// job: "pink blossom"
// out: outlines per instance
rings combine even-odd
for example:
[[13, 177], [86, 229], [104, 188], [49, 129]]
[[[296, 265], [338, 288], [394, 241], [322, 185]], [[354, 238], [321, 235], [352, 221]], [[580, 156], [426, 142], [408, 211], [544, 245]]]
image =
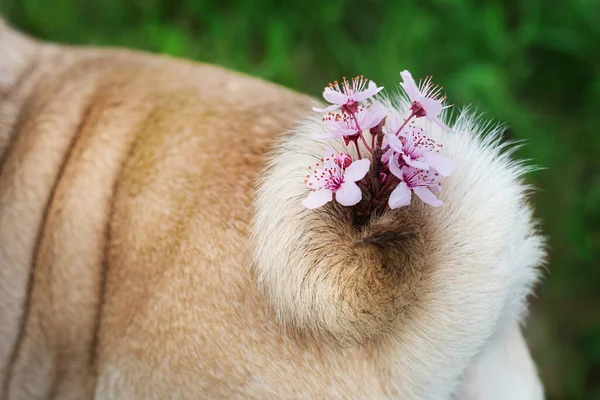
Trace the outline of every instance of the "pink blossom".
[[400, 74], [403, 80], [401, 84], [410, 99], [413, 103], [410, 110], [418, 117], [423, 117], [435, 123], [445, 130], [450, 132], [453, 131], [438, 118], [441, 111], [449, 106], [442, 106], [445, 99], [441, 92], [442, 88], [436, 85], [431, 81], [431, 77], [428, 77], [417, 86], [409, 71], [404, 70]]
[[[442, 146], [424, 134], [423, 129], [410, 125], [401, 132], [399, 137], [394, 134], [387, 133], [386, 138], [389, 145], [392, 150], [399, 155], [406, 164], [412, 167], [424, 170], [428, 170], [432, 167], [443, 176], [448, 176], [453, 172], [454, 168], [453, 163], [447, 158], [439, 154], [439, 150]], [[391, 131], [397, 131], [393, 127]], [[395, 124], [391, 120], [391, 125]]]
[[358, 76], [349, 81], [344, 77], [341, 85], [336, 81], [324, 89], [323, 96], [325, 100], [332, 104], [331, 106], [321, 109], [314, 107], [313, 110], [319, 112], [328, 112], [336, 110], [344, 106], [350, 110], [357, 106], [360, 102], [373, 96], [383, 89], [383, 87], [378, 87], [374, 82], [364, 78], [363, 76]]
[[367, 158], [348, 163], [351, 159], [349, 155], [342, 153], [336, 153], [332, 151], [328, 151], [315, 168], [310, 168], [313, 173], [308, 175], [305, 181], [311, 192], [302, 202], [305, 207], [311, 209], [317, 208], [322, 206], [333, 199], [335, 193], [335, 200], [342, 205], [347, 206], [352, 206], [361, 201], [362, 193], [356, 182], [360, 181], [367, 173], [370, 167], [370, 162]]
[[384, 117], [384, 108], [382, 104], [378, 102], [374, 102], [373, 104], [359, 105], [354, 113], [349, 113], [344, 111], [332, 112], [328, 112], [323, 118], [325, 125], [329, 131], [328, 133], [316, 133], [312, 135], [318, 139], [331, 139], [346, 136], [351, 136], [359, 134], [364, 130], [370, 129], [378, 125]]
[[351, 165], [352, 161], [352, 160], [351, 156], [345, 153], [341, 153], [337, 155], [336, 154], [335, 160], [336, 164], [341, 167], [341, 168], [346, 169]]
[[[388, 148], [383, 154], [381, 160], [383, 164], [387, 164], [392, 156], [395, 154], [393, 150], [390, 148]], [[384, 142], [386, 140], [385, 136], [384, 138]]]
[[411, 191], [415, 193], [423, 202], [435, 207], [443, 205], [442, 201], [434, 195], [440, 193], [440, 174], [433, 169], [427, 170], [422, 170], [406, 165], [400, 167], [396, 157], [392, 157], [389, 162], [390, 172], [400, 180], [397, 186], [390, 195], [388, 204], [391, 209], [395, 209], [400, 207], [409, 205], [411, 201]]

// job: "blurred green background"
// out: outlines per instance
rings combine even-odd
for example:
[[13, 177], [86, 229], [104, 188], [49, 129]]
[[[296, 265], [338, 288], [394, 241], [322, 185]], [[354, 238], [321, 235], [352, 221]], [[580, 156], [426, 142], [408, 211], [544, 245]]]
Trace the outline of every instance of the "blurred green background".
[[452, 0], [369, 1], [313, 0], [278, 2], [266, 0], [247, 1], [155, 0], [0, 0], [0, 11], [14, 25], [41, 38], [68, 43], [123, 46], [210, 62], [267, 79], [318, 97], [324, 84], [345, 75], [363, 74], [390, 89], [397, 86], [400, 69], [410, 69], [416, 77], [434, 73], [437, 82], [444, 85], [451, 101], [460, 107], [472, 103], [490, 119], [508, 122], [507, 138], [523, 139], [527, 142], [517, 155], [545, 168], [528, 176], [538, 189], [534, 194], [536, 211], [549, 238], [550, 252], [548, 271], [535, 299], [527, 335], [550, 399], [600, 399], [600, 131], [600, 0], [553, 1], [549, 0], [500, 1]]

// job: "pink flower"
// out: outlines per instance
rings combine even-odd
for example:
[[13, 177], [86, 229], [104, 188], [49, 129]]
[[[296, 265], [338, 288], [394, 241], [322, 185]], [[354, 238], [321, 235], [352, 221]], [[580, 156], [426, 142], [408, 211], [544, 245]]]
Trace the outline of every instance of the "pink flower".
[[390, 172], [395, 176], [400, 179], [400, 182], [390, 195], [388, 204], [391, 209], [395, 209], [400, 207], [409, 205], [411, 201], [411, 191], [415, 193], [423, 202], [435, 207], [443, 205], [442, 201], [434, 195], [440, 193], [440, 176], [438, 172], [432, 169], [428, 170], [422, 170], [406, 165], [400, 167], [396, 157], [392, 157], [389, 162]]
[[313, 110], [319, 112], [328, 112], [336, 110], [344, 106], [350, 110], [351, 110], [358, 105], [358, 103], [371, 97], [383, 89], [383, 87], [378, 87], [374, 82], [364, 78], [363, 76], [352, 78], [352, 81], [348, 81], [344, 76], [341, 87], [337, 81], [325, 88], [323, 95], [324, 99], [333, 105], [322, 109], [314, 107]]
[[312, 136], [318, 139], [331, 139], [346, 136], [351, 136], [359, 134], [364, 130], [370, 129], [378, 125], [384, 117], [384, 108], [382, 104], [378, 102], [374, 102], [373, 104], [359, 105], [353, 114], [343, 111], [333, 112], [329, 112], [322, 118], [329, 131], [328, 133], [316, 133]]
[[335, 157], [335, 161], [337, 165], [344, 169], [346, 169], [351, 165], [352, 161], [352, 160], [351, 156], [345, 153], [341, 153]]
[[[410, 125], [401, 132], [399, 137], [394, 134], [386, 133], [386, 138], [391, 150], [398, 154], [407, 165], [418, 169], [427, 170], [431, 167], [435, 169], [441, 176], [448, 176], [453, 173], [454, 167], [452, 161], [438, 153], [442, 145], [438, 144], [430, 138], [424, 134], [423, 129]], [[392, 119], [388, 121], [388, 131], [396, 132], [398, 128], [394, 126], [396, 122]]]
[[347, 206], [352, 206], [361, 201], [362, 193], [356, 182], [364, 178], [370, 167], [370, 162], [367, 158], [348, 163], [351, 159], [349, 155], [342, 153], [336, 153], [329, 150], [321, 160], [322, 164], [322, 168], [317, 168], [321, 165], [317, 163], [316, 168], [311, 168], [312, 174], [307, 176], [306, 182], [308, 187], [313, 191], [301, 203], [307, 208], [312, 209], [320, 207], [333, 199], [335, 193], [335, 200], [342, 205]]
[[444, 130], [451, 132], [453, 131], [438, 118], [441, 111], [449, 106], [443, 107], [443, 102], [445, 98], [441, 93], [442, 88], [433, 84], [429, 76], [417, 86], [409, 71], [404, 70], [400, 74], [403, 80], [401, 85], [412, 102], [411, 111], [418, 117], [424, 117], [440, 126]]

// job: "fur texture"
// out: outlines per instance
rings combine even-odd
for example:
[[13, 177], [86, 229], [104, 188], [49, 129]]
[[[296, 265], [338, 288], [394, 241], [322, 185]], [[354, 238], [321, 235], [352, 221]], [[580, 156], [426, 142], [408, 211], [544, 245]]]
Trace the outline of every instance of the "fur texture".
[[501, 129], [483, 126], [466, 110], [460, 115], [452, 133], [447, 133], [421, 120], [436, 141], [444, 145], [444, 154], [456, 163], [457, 171], [443, 182], [443, 207], [433, 208], [416, 201], [409, 207], [383, 213], [361, 227], [356, 227], [348, 210], [331, 204], [316, 212], [303, 209], [300, 199], [307, 194], [302, 177], [318, 155], [336, 143], [325, 144], [312, 138], [312, 133], [324, 130], [316, 119], [306, 123], [282, 140], [263, 179], [256, 204], [255, 263], [259, 283], [281, 321], [297, 332], [343, 346], [387, 338], [393, 345], [402, 393], [410, 393], [409, 398], [445, 398], [468, 365], [490, 343], [514, 329], [525, 313], [525, 300], [537, 278], [536, 268], [544, 257], [543, 241], [536, 231], [526, 199], [526, 188], [520, 178], [528, 170], [521, 163], [510, 161], [510, 148], [500, 143]]
[[[492, 388], [497, 398], [542, 399], [541, 387], [519, 329], [543, 254], [542, 241], [533, 224], [521, 176], [526, 170], [499, 146], [499, 129], [484, 130], [469, 113], [463, 113], [454, 127], [458, 134], [433, 133], [459, 168], [444, 184], [444, 208], [432, 209], [415, 202], [408, 208], [385, 213], [358, 227], [345, 209], [332, 206], [313, 212], [302, 209], [303, 175], [323, 146], [310, 136], [319, 120], [311, 120], [292, 126], [309, 112], [314, 100], [269, 83], [205, 65], [127, 51], [63, 47], [34, 41], [0, 25], [0, 316], [0, 399], [333, 398], [467, 399], [488, 400]], [[504, 381], [511, 393], [490, 384], [490, 377]]]

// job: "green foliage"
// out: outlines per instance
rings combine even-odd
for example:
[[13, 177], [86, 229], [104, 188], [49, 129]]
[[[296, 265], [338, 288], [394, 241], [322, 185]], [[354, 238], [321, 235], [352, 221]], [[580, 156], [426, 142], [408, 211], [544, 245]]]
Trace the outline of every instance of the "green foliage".
[[168, 0], [112, 0], [94, 1], [72, 0], [0, 0], [0, 10], [13, 24], [40, 38], [70, 43], [123, 46], [210, 62], [257, 76], [318, 96], [325, 83], [341, 77], [363, 74], [390, 88], [396, 87], [401, 69], [408, 68], [416, 76], [434, 73], [457, 105], [475, 104], [493, 120], [508, 122], [507, 138], [526, 140], [518, 155], [546, 168], [531, 174], [529, 180], [540, 189], [534, 193], [537, 212], [549, 237], [550, 255], [547, 275], [539, 293], [527, 333], [551, 399], [600, 399], [600, 133], [600, 3], [596, 0], [550, 1], [536, 0], [410, 0], [404, 1], [304, 0], [281, 2], [273, 0], [236, 1]]

